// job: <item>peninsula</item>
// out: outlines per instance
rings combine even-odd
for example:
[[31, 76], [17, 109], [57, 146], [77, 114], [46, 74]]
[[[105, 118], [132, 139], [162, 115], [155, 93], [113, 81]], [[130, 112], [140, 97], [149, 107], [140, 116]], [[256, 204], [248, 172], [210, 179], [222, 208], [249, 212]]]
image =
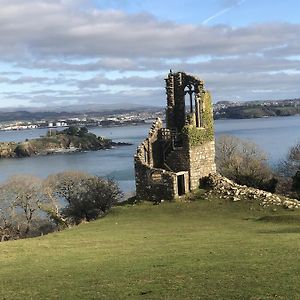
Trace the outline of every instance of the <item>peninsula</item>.
[[101, 137], [89, 132], [87, 128], [70, 127], [61, 131], [54, 130], [48, 131], [46, 136], [34, 139], [26, 140], [22, 142], [0, 142], [0, 158], [14, 158], [29, 157], [35, 155], [46, 155], [58, 153], [62, 153], [86, 151], [94, 151], [98, 150], [109, 149], [115, 146], [119, 146], [132, 145], [128, 143], [114, 142], [112, 140]]

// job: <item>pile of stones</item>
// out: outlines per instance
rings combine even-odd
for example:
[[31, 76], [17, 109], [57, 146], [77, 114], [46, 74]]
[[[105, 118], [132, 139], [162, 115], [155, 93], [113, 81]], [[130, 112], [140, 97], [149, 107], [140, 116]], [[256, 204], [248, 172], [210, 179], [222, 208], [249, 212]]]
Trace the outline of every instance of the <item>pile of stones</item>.
[[260, 205], [264, 207], [275, 206], [281, 206], [288, 209], [295, 209], [300, 207], [300, 201], [275, 194], [243, 185], [240, 185], [217, 173], [215, 174], [210, 174], [205, 180], [205, 185], [209, 188], [206, 194], [208, 197], [213, 194], [218, 194], [220, 199], [228, 199], [234, 201], [249, 200], [258, 201]]

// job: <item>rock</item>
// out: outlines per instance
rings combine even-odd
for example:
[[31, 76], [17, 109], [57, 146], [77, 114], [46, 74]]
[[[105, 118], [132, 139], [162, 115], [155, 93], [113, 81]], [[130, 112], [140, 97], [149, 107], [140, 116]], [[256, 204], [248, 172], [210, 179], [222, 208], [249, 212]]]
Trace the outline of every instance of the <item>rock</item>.
[[206, 182], [213, 192], [220, 194], [219, 199], [226, 199], [231, 198], [234, 202], [243, 200], [242, 198], [252, 199], [256, 201], [261, 201], [259, 204], [264, 207], [275, 206], [281, 206], [288, 209], [294, 209], [300, 207], [300, 201], [282, 196], [279, 196], [275, 194], [243, 185], [243, 186], [237, 184], [227, 178], [222, 176], [219, 174], [212, 174], [208, 176], [208, 177]]

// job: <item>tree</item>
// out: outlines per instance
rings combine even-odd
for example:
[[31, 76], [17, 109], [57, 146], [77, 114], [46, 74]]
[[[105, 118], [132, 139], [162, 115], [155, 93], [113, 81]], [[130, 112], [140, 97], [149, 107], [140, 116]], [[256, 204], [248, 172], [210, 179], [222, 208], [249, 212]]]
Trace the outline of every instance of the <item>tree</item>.
[[17, 238], [40, 234], [39, 227], [41, 223], [49, 225], [50, 220], [44, 217], [42, 208], [44, 204], [48, 202], [48, 199], [43, 190], [42, 180], [36, 177], [28, 175], [19, 175], [9, 178], [0, 188], [0, 209], [1, 213], [0, 228], [2, 239], [6, 239]]
[[60, 203], [64, 206], [69, 204], [76, 196], [79, 191], [84, 188], [84, 181], [91, 176], [86, 173], [78, 171], [67, 171], [48, 176], [45, 182], [45, 186], [49, 189], [48, 192], [52, 194], [53, 197], [60, 199]]
[[279, 170], [280, 174], [287, 177], [292, 177], [295, 175], [297, 171], [300, 171], [300, 142], [298, 142], [289, 149], [286, 159], [281, 162], [280, 161]]
[[267, 158], [265, 154], [257, 145], [250, 141], [242, 140], [236, 137], [223, 135], [218, 138], [216, 145], [216, 162], [218, 171], [223, 175], [233, 180], [239, 184], [243, 184], [257, 188], [263, 189], [269, 191], [274, 192], [277, 182], [272, 173], [267, 163]]
[[85, 136], [88, 132], [88, 128], [86, 127], [81, 127], [78, 132], [78, 136], [81, 137]]
[[70, 127], [62, 131], [63, 132], [64, 132], [69, 135], [74, 136], [78, 134], [79, 130], [79, 128], [75, 126], [70, 126]]
[[279, 163], [278, 171], [280, 176], [281, 176], [280, 180], [284, 183], [280, 185], [281, 187], [281, 192], [295, 198], [300, 198], [300, 141], [290, 148], [285, 159]]
[[9, 200], [5, 197], [4, 197], [3, 190], [1, 187], [0, 192], [1, 192], [0, 197], [0, 236], [1, 242], [15, 237], [19, 235], [18, 234], [17, 226], [15, 226], [13, 217], [14, 215], [13, 211], [13, 207]]
[[50, 176], [47, 179], [47, 185], [52, 189], [52, 194], [60, 199], [64, 204], [64, 208], [61, 209], [61, 217], [69, 219], [69, 222], [73, 222], [77, 224], [84, 220], [89, 221], [98, 218], [107, 212], [120, 198], [122, 194], [117, 184], [113, 180], [109, 180], [96, 176], [91, 175], [81, 172], [69, 171]]

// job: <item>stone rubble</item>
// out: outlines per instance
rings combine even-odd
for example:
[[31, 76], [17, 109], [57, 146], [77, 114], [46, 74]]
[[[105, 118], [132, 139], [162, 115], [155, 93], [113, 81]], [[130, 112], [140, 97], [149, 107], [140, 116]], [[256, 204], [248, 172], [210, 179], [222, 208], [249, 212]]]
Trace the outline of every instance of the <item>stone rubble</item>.
[[236, 184], [231, 180], [221, 175], [216, 173], [217, 174], [210, 174], [206, 179], [205, 184], [211, 189], [207, 192], [207, 196], [216, 193], [220, 195], [219, 198], [222, 199], [229, 199], [235, 202], [243, 200], [253, 200], [260, 201], [260, 205], [264, 207], [275, 206], [281, 206], [287, 209], [296, 209], [300, 207], [300, 201], [283, 196], [275, 194], [254, 188], [243, 185]]

